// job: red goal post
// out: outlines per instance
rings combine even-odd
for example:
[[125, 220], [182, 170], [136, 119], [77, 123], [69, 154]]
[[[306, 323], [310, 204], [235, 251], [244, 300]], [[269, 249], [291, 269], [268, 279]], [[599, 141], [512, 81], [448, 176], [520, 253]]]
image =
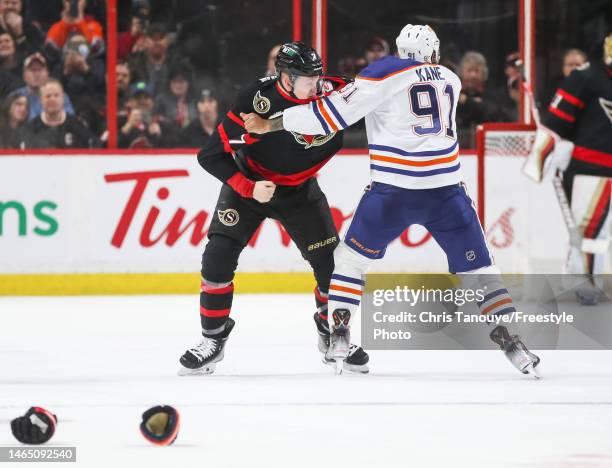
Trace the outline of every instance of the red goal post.
[[486, 162], [488, 157], [526, 157], [529, 153], [533, 144], [536, 129], [535, 125], [529, 124], [507, 123], [485, 123], [478, 126], [476, 137], [476, 145], [478, 164], [478, 201], [477, 206], [480, 219], [482, 225], [486, 231], [485, 216], [486, 211], [487, 177], [487, 166]]

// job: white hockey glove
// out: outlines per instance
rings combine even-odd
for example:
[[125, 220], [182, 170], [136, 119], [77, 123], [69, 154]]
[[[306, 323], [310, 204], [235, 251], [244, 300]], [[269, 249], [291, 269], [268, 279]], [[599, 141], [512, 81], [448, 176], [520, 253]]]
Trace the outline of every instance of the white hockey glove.
[[574, 145], [570, 142], [562, 139], [556, 134], [545, 127], [537, 128], [535, 140], [530, 152], [522, 168], [523, 173], [530, 178], [538, 183], [542, 182], [545, 177], [553, 168], [562, 171], [566, 169], [569, 163]]

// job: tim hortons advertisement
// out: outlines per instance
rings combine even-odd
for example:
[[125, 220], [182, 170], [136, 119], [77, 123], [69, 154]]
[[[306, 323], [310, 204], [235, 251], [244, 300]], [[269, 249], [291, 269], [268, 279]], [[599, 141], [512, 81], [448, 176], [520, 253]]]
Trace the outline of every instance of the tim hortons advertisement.
[[[0, 157], [0, 273], [192, 272], [199, 271], [201, 253], [207, 237], [207, 229], [213, 216], [223, 216], [214, 210], [221, 183], [201, 169], [194, 155], [150, 156], [123, 156], [64, 156]], [[521, 158], [487, 158], [486, 201], [486, 233], [498, 263], [505, 272], [521, 272], [534, 269], [534, 258], [538, 265], [552, 265], [555, 270], [562, 264], [567, 236], [551, 185], [536, 186], [520, 174]], [[335, 222], [341, 235], [346, 231], [359, 198], [369, 179], [369, 161], [366, 155], [342, 155], [333, 159], [318, 176], [320, 184], [327, 195]], [[280, 224], [273, 220], [265, 220], [241, 256], [240, 271], [307, 271], [308, 267]], [[447, 266], [444, 254], [422, 226], [413, 225], [390, 245], [385, 258], [375, 265], [374, 271], [446, 272]], [[477, 159], [471, 155], [461, 159], [465, 182], [472, 197], [477, 202]]]

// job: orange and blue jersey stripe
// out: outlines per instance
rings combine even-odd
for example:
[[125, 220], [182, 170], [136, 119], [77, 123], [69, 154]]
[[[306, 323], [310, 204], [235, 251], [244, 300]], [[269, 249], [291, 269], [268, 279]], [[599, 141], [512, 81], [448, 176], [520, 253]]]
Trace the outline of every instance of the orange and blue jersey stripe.
[[329, 98], [325, 97], [320, 98], [311, 102], [311, 107], [325, 134], [328, 134], [342, 130], [348, 126], [346, 122], [340, 114]]
[[410, 152], [399, 148], [383, 145], [369, 144], [371, 162], [370, 166], [372, 170], [391, 173], [413, 177], [425, 177], [458, 171], [460, 167], [458, 152], [458, 145], [456, 141], [451, 147], [438, 150], [433, 150]]

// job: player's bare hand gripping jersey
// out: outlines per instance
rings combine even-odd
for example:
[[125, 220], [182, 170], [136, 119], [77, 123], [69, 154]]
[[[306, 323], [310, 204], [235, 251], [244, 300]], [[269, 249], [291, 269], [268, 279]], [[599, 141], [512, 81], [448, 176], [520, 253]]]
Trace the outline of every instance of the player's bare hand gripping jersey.
[[283, 114], [283, 125], [286, 130], [310, 134], [327, 134], [346, 128], [365, 116], [366, 127], [370, 156], [372, 180], [405, 188], [420, 189], [439, 187], [458, 183], [462, 180], [459, 159], [455, 120], [456, 106], [461, 87], [460, 80], [452, 71], [441, 65], [422, 63], [390, 56], [373, 63], [356, 76], [355, 82], [328, 96], [308, 104], [286, 109]]

